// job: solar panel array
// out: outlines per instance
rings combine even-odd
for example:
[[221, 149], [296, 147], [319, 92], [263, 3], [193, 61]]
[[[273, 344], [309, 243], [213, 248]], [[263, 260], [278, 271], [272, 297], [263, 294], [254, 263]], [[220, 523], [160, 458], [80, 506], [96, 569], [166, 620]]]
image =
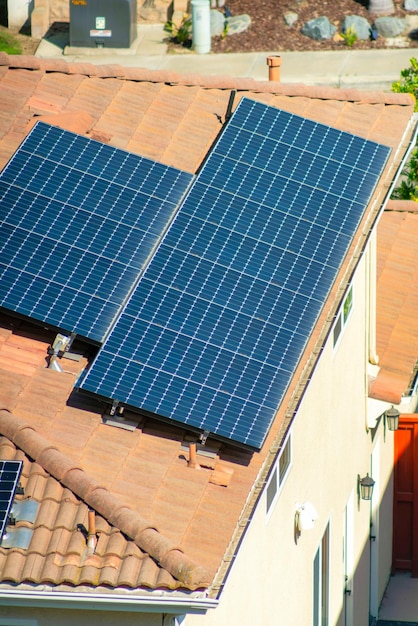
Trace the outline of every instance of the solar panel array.
[[367, 206], [391, 150], [386, 147], [250, 100], [243, 99], [203, 166], [167, 232], [92, 365], [78, 385], [82, 389], [234, 441], [259, 448], [263, 442]]
[[192, 175], [46, 124], [39, 121], [0, 175], [1, 222], [0, 227], [0, 306], [31, 317], [98, 342], [102, 341], [173, 215], [191, 180]]
[[23, 461], [0, 461], [0, 542], [5, 532], [13, 502], [18, 485], [23, 465]]

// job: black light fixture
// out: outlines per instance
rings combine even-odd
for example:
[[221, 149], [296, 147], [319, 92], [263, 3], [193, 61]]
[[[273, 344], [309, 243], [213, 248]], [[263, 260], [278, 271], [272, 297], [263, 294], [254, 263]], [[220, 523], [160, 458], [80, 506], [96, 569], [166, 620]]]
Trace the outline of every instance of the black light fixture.
[[360, 478], [360, 475], [358, 475], [358, 494], [360, 498], [369, 502], [372, 498], [373, 490], [375, 482], [367, 473], [366, 477]]
[[394, 431], [398, 430], [399, 426], [399, 422], [400, 412], [393, 406], [385, 412], [385, 420], [389, 431]]

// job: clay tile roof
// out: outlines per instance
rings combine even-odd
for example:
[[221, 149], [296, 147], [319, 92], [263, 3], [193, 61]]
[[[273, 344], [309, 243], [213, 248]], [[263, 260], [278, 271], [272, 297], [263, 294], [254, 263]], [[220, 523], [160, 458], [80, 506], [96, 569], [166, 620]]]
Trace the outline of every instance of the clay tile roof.
[[[86, 396], [70, 396], [76, 377], [86, 365], [86, 360], [65, 362], [63, 374], [45, 368], [46, 351], [55, 335], [43, 330], [2, 314], [0, 321], [0, 404], [8, 408], [0, 411], [0, 459], [24, 459], [24, 495], [40, 503], [29, 548], [25, 550], [0, 548], [0, 581], [24, 582], [78, 585], [82, 584], [193, 590], [208, 586], [213, 578], [260, 466], [262, 456], [224, 446], [222, 454], [220, 444], [213, 444], [213, 457], [198, 458], [201, 471], [188, 468], [187, 438], [182, 430], [172, 426], [137, 418], [138, 426], [133, 432], [104, 425], [98, 405]], [[94, 556], [80, 568], [81, 559], [85, 558], [86, 544], [76, 525], [86, 526], [88, 508], [96, 511], [96, 526], [100, 539]]]
[[418, 359], [418, 271], [416, 260], [416, 243], [418, 235], [418, 203], [411, 201], [389, 201], [378, 225], [377, 294], [377, 348], [380, 370], [376, 378], [370, 382], [369, 396], [395, 404], [400, 404], [402, 395], [406, 392], [415, 372]]
[[[137, 426], [130, 430], [109, 426], [102, 418], [103, 407], [93, 399], [73, 391], [75, 380], [89, 362], [85, 354], [80, 361], [62, 359], [63, 373], [45, 368], [47, 349], [56, 336], [53, 331], [1, 313], [0, 322], [0, 410], [0, 458], [22, 458], [25, 493], [40, 504], [28, 550], [0, 548], [0, 582], [58, 584], [182, 590], [198, 589], [210, 585], [215, 596], [234, 554], [287, 426], [287, 407], [304, 384], [307, 361], [304, 357], [261, 451], [253, 452], [208, 440], [209, 457], [198, 453], [199, 471], [188, 466], [188, 434], [183, 428], [130, 414]], [[374, 201], [378, 212], [411, 134], [414, 100], [407, 94], [388, 94], [264, 82], [229, 77], [181, 75], [165, 72], [22, 57], [18, 60], [0, 52], [0, 168], [5, 165], [38, 118], [106, 143], [190, 172], [196, 172], [222, 127], [232, 90], [236, 90], [235, 103], [244, 96], [385, 144], [394, 149]], [[99, 540], [94, 554], [86, 554], [85, 531], [89, 507], [95, 511]], [[313, 354], [337, 300], [337, 286], [305, 352]], [[345, 265], [340, 274], [350, 273]]]
[[[89, 506], [102, 516], [99, 541], [94, 558], [90, 557], [90, 574], [82, 573], [83, 583], [93, 585], [97, 577], [97, 570], [102, 570], [111, 559], [119, 562], [112, 574], [112, 581], [103, 579], [100, 584], [110, 584], [117, 587], [121, 584], [132, 587], [144, 586], [154, 586], [155, 581], [137, 580], [141, 576], [139, 562], [129, 568], [135, 572], [135, 577], [128, 580], [125, 567], [123, 584], [118, 581], [118, 571], [126, 550], [140, 562], [148, 558], [152, 559], [170, 574], [170, 588], [184, 587], [190, 589], [209, 586], [210, 580], [208, 572], [185, 555], [181, 549], [160, 533], [149, 523], [73, 464], [71, 460], [61, 453], [14, 414], [0, 409], [0, 432], [7, 444], [13, 443], [15, 447], [14, 459], [18, 456], [18, 448], [25, 449], [26, 481], [25, 497], [34, 499], [41, 503], [32, 541], [26, 555], [27, 559], [36, 552], [44, 557], [51, 553], [57, 555], [53, 563], [60, 561], [60, 573], [53, 576], [45, 576], [41, 562], [36, 575], [23, 574], [19, 581], [67, 583], [78, 584], [73, 575], [62, 575], [63, 564], [68, 565], [71, 554], [73, 563], [79, 568], [86, 555], [86, 543], [79, 528], [80, 524], [86, 525], [87, 511]], [[47, 474], [41, 490], [28, 480], [30, 469], [35, 463], [40, 464]], [[77, 500], [68, 501], [67, 492], [57, 488], [56, 481], [67, 487], [77, 496]], [[0, 548], [1, 557], [4, 561], [11, 550]], [[117, 540], [109, 541], [109, 537], [117, 528]], [[58, 492], [54, 499], [50, 492], [54, 490]], [[19, 578], [14, 571], [14, 582]], [[2, 580], [9, 579], [7, 574]]]
[[[358, 120], [380, 107], [380, 111], [391, 109], [385, 113], [386, 142], [399, 107], [412, 107], [413, 100], [411, 95], [336, 89], [329, 87], [314, 87], [223, 76], [180, 75], [167, 71], [155, 71], [139, 68], [125, 68], [118, 65], [99, 66], [88, 63], [70, 63], [66, 61], [25, 56], [18, 57], [0, 53], [0, 168], [5, 164], [39, 115], [56, 116], [56, 124], [61, 125], [64, 114], [88, 114], [91, 119], [89, 133], [100, 140], [104, 138], [111, 144], [189, 171], [195, 172], [218, 133], [226, 111], [231, 90], [237, 90], [237, 98], [247, 95], [309, 118], [312, 103], [316, 103], [332, 114], [329, 122], [340, 128], [362, 132], [366, 125], [358, 126]], [[180, 119], [184, 118], [185, 133], [167, 133], [167, 121], [171, 116], [181, 130]], [[197, 135], [188, 131], [194, 119], [204, 120]], [[168, 93], [170, 99], [169, 114], [160, 116]], [[348, 122], [348, 116], [358, 118], [353, 128]], [[368, 124], [368, 133], [374, 129]]]

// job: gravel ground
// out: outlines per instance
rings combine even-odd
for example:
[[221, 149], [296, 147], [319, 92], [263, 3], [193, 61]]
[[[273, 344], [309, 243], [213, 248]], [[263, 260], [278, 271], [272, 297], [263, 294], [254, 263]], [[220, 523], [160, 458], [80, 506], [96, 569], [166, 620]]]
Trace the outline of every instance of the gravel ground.
[[[212, 39], [212, 53], [229, 52], [235, 53], [240, 52], [334, 50], [345, 49], [347, 45], [343, 39], [316, 41], [304, 35], [300, 31], [303, 24], [314, 18], [325, 16], [341, 31], [340, 24], [346, 15], [358, 15], [366, 18], [371, 25], [375, 18], [367, 9], [368, 0], [226, 0], [226, 5], [233, 15], [248, 14], [251, 18], [251, 24], [247, 31], [222, 38], [218, 37]], [[353, 49], [367, 49], [391, 47], [398, 44], [379, 37], [376, 41], [367, 40], [355, 42]], [[298, 14], [298, 20], [293, 26], [286, 26], [283, 16], [288, 10]], [[395, 0], [396, 11], [391, 17], [404, 17], [412, 14], [403, 10], [403, 1]], [[403, 42], [405, 47], [418, 48], [418, 42], [408, 38]]]
[[[358, 15], [364, 17], [372, 24], [375, 18], [367, 9], [368, 0], [226, 0], [226, 5], [233, 16], [248, 14], [251, 18], [251, 25], [245, 32], [224, 37], [212, 37], [211, 53], [240, 52], [333, 50], [347, 49], [343, 39], [336, 37], [332, 40], [316, 41], [304, 35], [300, 31], [304, 23], [313, 18], [325, 16], [341, 31], [341, 21], [348, 15]], [[393, 42], [379, 36], [376, 41], [356, 41], [352, 49], [365, 49], [384, 48], [402, 45], [409, 48], [418, 48], [418, 39], [406, 38]], [[21, 43], [23, 54], [34, 54], [41, 41], [31, 38], [29, 34], [10, 30]], [[396, 9], [391, 17], [415, 16], [418, 25], [418, 12], [414, 14], [403, 9], [403, 0], [395, 0]], [[286, 25], [283, 16], [288, 10], [298, 14], [298, 21], [290, 27]]]

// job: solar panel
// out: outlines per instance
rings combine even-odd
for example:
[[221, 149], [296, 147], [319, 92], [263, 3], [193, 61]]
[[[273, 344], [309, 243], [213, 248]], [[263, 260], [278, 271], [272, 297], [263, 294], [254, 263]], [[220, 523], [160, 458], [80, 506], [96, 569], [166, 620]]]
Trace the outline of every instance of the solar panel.
[[23, 465], [23, 461], [0, 461], [0, 542], [4, 535], [13, 502], [18, 485]]
[[46, 124], [39, 121], [0, 175], [1, 222], [0, 227], [0, 306], [99, 342], [103, 339], [173, 215], [191, 179], [192, 175]]
[[243, 98], [190, 189], [176, 217], [93, 364], [79, 384], [80, 388], [252, 447], [261, 446], [328, 295], [388, 157], [390, 148]]

